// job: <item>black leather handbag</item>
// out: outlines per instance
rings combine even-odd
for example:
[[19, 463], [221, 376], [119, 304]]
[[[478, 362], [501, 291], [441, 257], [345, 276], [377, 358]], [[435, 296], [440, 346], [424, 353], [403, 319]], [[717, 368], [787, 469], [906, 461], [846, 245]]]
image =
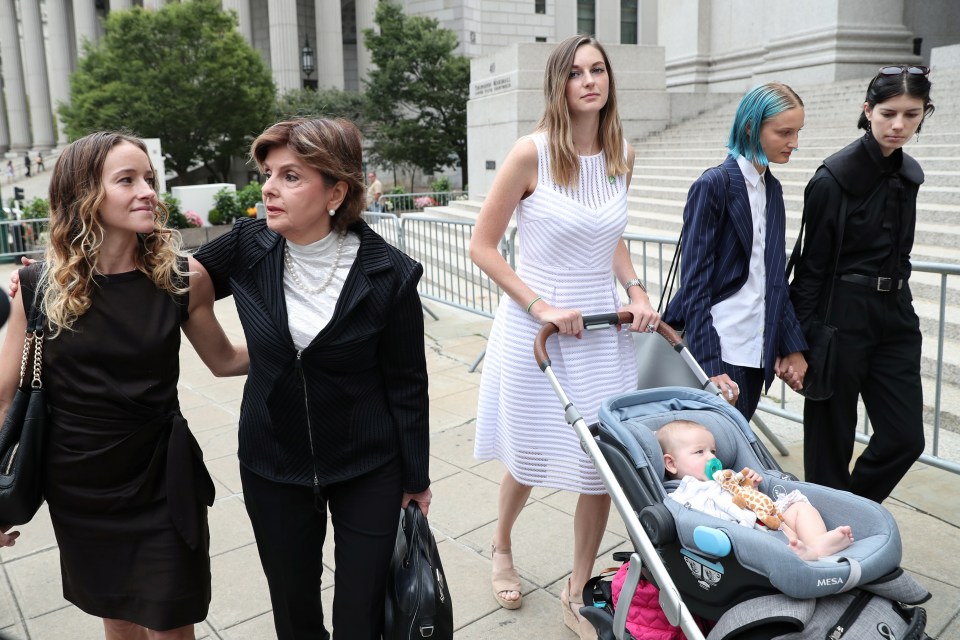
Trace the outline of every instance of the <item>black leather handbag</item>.
[[[822, 320], [814, 317], [804, 328], [804, 335], [809, 347], [806, 356], [808, 367], [800, 393], [809, 400], [820, 401], [830, 399], [833, 394], [838, 335], [836, 327], [829, 324], [842, 242], [848, 205], [848, 194], [843, 191], [838, 220], [838, 235], [825, 312]], [[801, 220], [800, 232], [786, 269], [786, 277], [789, 278], [800, 257], [805, 219], [805, 214]]]
[[453, 640], [453, 611], [451, 598], [435, 540], [431, 532], [426, 518], [415, 501], [411, 501], [405, 509], [399, 526], [396, 546], [387, 579], [385, 610], [384, 640], [419, 640], [427, 638], [434, 640]]
[[21, 364], [20, 383], [5, 418], [0, 435], [0, 525], [22, 525], [31, 520], [43, 502], [42, 481], [42, 459], [47, 421], [47, 412], [41, 375], [42, 368], [43, 326], [45, 319], [35, 299], [30, 311]]

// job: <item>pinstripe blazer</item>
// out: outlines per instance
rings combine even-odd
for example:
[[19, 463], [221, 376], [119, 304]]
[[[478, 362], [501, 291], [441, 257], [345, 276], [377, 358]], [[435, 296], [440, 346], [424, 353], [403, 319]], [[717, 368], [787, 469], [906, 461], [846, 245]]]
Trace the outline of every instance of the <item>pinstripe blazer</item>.
[[244, 390], [239, 427], [239, 461], [251, 471], [277, 482], [322, 486], [360, 475], [383, 465], [399, 456], [403, 466], [403, 491], [414, 493], [427, 489], [429, 445], [427, 379], [421, 304], [416, 289], [423, 267], [387, 243], [361, 220], [349, 229], [360, 236], [360, 246], [330, 321], [306, 348], [298, 352], [290, 335], [283, 286], [283, 237], [268, 228], [264, 220], [238, 220], [231, 232], [202, 247], [195, 256], [210, 273], [218, 298], [233, 294], [250, 353], [249, 375]]
[[[734, 156], [728, 156], [721, 166], [707, 170], [690, 188], [684, 211], [683, 245], [681, 251], [681, 284], [664, 315], [664, 319], [674, 327], [684, 327], [690, 351], [710, 377], [722, 373], [720, 341], [711, 316], [712, 306], [734, 294], [746, 283], [752, 246], [752, 216], [745, 180]], [[785, 273], [785, 214], [782, 187], [767, 167], [766, 178], [765, 312], [763, 355], [766, 389], [773, 381], [775, 358], [808, 348], [791, 303]], [[730, 181], [728, 185], [721, 171], [725, 171]]]

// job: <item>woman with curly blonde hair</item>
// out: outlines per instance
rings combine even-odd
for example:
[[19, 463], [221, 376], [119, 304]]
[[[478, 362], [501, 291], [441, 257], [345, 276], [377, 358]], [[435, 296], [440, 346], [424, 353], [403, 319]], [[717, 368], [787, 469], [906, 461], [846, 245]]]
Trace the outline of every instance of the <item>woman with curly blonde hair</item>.
[[[244, 375], [248, 365], [246, 347], [232, 345], [213, 314], [213, 286], [200, 264], [180, 252], [178, 234], [163, 226], [168, 214], [155, 193], [154, 170], [141, 140], [121, 133], [99, 131], [71, 143], [58, 158], [50, 181], [50, 238], [45, 260], [20, 271], [21, 304], [14, 304], [0, 359], [0, 413], [6, 413], [18, 383], [26, 310], [36, 303], [47, 318], [43, 378], [50, 418], [43, 464], [45, 494], [60, 551], [64, 597], [86, 612], [104, 619], [105, 638], [193, 639], [193, 625], [205, 619], [210, 599], [210, 566], [206, 507], [212, 504], [214, 489], [197, 444], [180, 412], [176, 388], [181, 328], [214, 375]], [[0, 526], [0, 546], [13, 545], [19, 533]]]

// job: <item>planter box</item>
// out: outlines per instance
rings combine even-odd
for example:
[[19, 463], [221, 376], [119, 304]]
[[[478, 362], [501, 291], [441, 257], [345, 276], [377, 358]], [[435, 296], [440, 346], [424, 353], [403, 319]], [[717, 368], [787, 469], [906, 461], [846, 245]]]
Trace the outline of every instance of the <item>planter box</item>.
[[229, 232], [233, 226], [232, 224], [179, 229], [182, 238], [183, 248], [189, 250], [194, 250], [206, 243]]

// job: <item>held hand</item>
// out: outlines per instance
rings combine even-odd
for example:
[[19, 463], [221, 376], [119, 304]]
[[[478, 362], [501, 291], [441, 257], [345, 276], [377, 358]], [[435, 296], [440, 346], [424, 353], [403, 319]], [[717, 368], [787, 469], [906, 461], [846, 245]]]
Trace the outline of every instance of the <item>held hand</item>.
[[582, 338], [582, 332], [584, 328], [582, 315], [580, 311], [576, 309], [561, 309], [553, 307], [542, 300], [540, 300], [531, 308], [531, 312], [536, 319], [543, 324], [552, 323], [558, 327], [560, 335], [572, 335], [578, 338]]
[[711, 377], [711, 381], [716, 385], [724, 399], [726, 399], [731, 405], [735, 405], [740, 394], [739, 386], [726, 374], [721, 374], [717, 376]]
[[430, 504], [432, 500], [432, 491], [428, 488], [422, 492], [414, 494], [404, 493], [402, 499], [401, 508], [405, 509], [411, 500], [413, 500], [417, 502], [423, 515], [426, 517], [428, 514]]
[[11, 524], [6, 526], [0, 527], [0, 546], [7, 547], [13, 546], [21, 533], [18, 531], [8, 531], [12, 528]]
[[802, 389], [803, 383], [807, 369], [807, 364], [805, 358], [801, 352], [795, 352], [783, 357], [778, 357], [775, 363], [775, 371], [776, 375], [786, 382], [793, 390], [798, 391]]
[[633, 317], [633, 321], [630, 326], [630, 330], [636, 332], [652, 332], [656, 330], [660, 320], [660, 316], [647, 300], [647, 302], [631, 302], [621, 307], [621, 311], [627, 311], [631, 313]]

